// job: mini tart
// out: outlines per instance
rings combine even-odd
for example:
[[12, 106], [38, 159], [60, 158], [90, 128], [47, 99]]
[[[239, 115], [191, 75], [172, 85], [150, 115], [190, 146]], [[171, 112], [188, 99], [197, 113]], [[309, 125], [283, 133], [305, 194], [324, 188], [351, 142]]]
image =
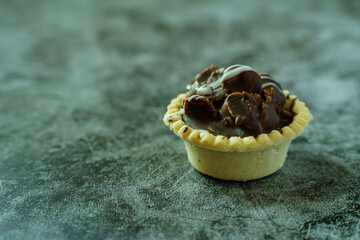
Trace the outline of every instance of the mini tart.
[[284, 91], [284, 95], [288, 97], [284, 106], [288, 109], [294, 100], [292, 110], [295, 114], [293, 120], [289, 125], [282, 128], [281, 131], [275, 130], [268, 134], [261, 134], [256, 137], [250, 136], [242, 138], [237, 136], [228, 138], [220, 135], [216, 136], [206, 131], [194, 129], [187, 125], [182, 118], [182, 102], [186, 100], [187, 94], [181, 94], [168, 105], [163, 121], [171, 130], [185, 142], [188, 158], [192, 166], [200, 172], [213, 177], [225, 180], [230, 180], [243, 181], [261, 178], [271, 174], [281, 168], [285, 161], [288, 149], [291, 141], [303, 133], [312, 117], [311, 113], [304, 103], [299, 100], [293, 95], [289, 95], [289, 91]]

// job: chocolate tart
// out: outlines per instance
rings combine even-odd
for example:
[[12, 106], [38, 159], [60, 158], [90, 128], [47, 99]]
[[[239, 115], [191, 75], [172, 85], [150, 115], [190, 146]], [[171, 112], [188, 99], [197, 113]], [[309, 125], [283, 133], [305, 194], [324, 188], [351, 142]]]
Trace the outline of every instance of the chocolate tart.
[[224, 69], [213, 65], [198, 74], [195, 78], [187, 87], [187, 93], [178, 95], [168, 106], [163, 121], [170, 129], [185, 142], [188, 159], [193, 167], [202, 173], [220, 179], [242, 181], [257, 179], [270, 175], [280, 169], [284, 164], [291, 141], [303, 133], [312, 117], [308, 107], [295, 96], [282, 89], [279, 83], [266, 74], [259, 74], [252, 68], [242, 65], [234, 65]]

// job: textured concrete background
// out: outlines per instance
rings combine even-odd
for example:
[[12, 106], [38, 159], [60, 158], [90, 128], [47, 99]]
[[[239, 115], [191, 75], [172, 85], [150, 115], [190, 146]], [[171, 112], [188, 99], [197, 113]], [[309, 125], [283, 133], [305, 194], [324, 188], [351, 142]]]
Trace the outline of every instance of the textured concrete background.
[[[289, 1], [283, 0], [265, 1], [137, 1], [4, 1], [0, 4], [0, 239], [99, 239], [128, 238], [169, 239], [183, 238], [202, 239], [359, 239], [360, 211], [360, 105], [360, 2], [356, 0], [328, 1]], [[276, 174], [261, 180], [242, 183], [221, 181], [204, 176], [193, 170], [187, 160], [183, 143], [163, 125], [162, 118], [169, 100], [184, 90], [193, 75], [212, 63], [222, 66], [238, 63], [250, 65], [262, 72], [269, 73], [308, 104], [315, 118], [305, 133], [292, 144], [285, 166]]]

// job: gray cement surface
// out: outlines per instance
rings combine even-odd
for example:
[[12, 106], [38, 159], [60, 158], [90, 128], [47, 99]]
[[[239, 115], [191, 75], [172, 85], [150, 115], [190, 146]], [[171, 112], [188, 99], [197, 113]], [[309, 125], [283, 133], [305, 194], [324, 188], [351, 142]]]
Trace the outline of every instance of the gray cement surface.
[[[356, 0], [336, 1], [288, 1], [284, 0], [264, 1], [144, 1], [71, 1], [14, 1], [0, 0], [0, 239], [360, 239], [360, 146], [360, 2]], [[183, 142], [169, 131], [161, 121], [169, 100], [185, 90], [185, 86], [196, 74], [212, 63], [222, 66], [238, 63], [252, 66], [261, 72], [269, 73], [308, 105], [315, 117], [304, 134], [292, 143], [286, 163], [282, 169], [270, 177], [245, 183], [220, 181], [203, 175], [194, 170], [187, 161]]]

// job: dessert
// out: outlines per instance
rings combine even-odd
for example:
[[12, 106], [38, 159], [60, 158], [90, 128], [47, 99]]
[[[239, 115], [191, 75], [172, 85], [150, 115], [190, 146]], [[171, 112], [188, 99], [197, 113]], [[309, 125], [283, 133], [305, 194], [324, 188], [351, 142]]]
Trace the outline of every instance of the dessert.
[[188, 158], [193, 167], [202, 173], [219, 179], [243, 181], [261, 178], [273, 173], [282, 167], [291, 141], [303, 132], [312, 118], [311, 113], [304, 103], [288, 92], [282, 89], [281, 85], [268, 74], [259, 74], [252, 67], [238, 64], [225, 68], [212, 65], [196, 76], [186, 87], [187, 93], [183, 94], [172, 100], [164, 117], [164, 123], [177, 135], [184, 140]]

